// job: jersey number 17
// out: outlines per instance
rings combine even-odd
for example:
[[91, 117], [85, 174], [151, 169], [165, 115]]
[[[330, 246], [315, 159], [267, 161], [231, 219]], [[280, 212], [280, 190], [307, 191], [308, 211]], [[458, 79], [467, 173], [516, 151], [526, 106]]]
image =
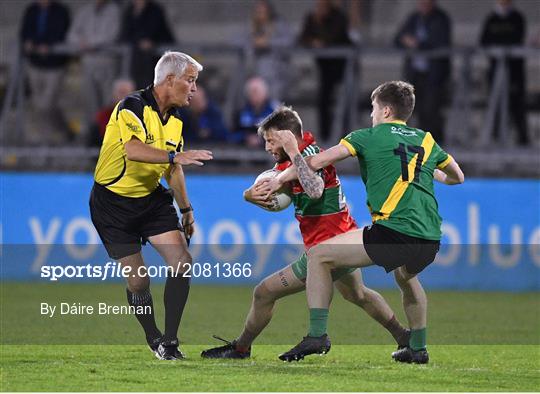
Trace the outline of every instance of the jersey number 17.
[[394, 149], [394, 154], [400, 157], [401, 164], [402, 180], [406, 182], [410, 181], [409, 180], [409, 175], [407, 155], [407, 151], [413, 153], [417, 153], [418, 155], [414, 171], [414, 182], [418, 182], [421, 168], [425, 152], [423, 147], [421, 146], [406, 145], [400, 142], [398, 148]]

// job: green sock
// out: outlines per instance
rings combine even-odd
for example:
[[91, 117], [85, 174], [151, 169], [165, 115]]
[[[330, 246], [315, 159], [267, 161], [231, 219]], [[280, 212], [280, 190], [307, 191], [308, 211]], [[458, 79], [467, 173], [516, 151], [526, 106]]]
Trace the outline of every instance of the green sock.
[[315, 337], [319, 337], [327, 333], [327, 323], [329, 310], [321, 308], [310, 308], [310, 325], [309, 329], [308, 336]]
[[412, 329], [411, 332], [410, 336], [409, 345], [412, 349], [416, 351], [421, 350], [426, 348], [426, 338], [427, 334], [426, 332], [427, 328], [423, 328], [421, 329]]

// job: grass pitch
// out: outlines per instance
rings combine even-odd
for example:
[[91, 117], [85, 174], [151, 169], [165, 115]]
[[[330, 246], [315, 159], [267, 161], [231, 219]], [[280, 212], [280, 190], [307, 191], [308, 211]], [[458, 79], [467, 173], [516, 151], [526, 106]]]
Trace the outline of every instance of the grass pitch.
[[429, 365], [407, 365], [394, 363], [388, 358], [393, 346], [363, 345], [335, 345], [327, 356], [312, 356], [299, 363], [283, 363], [275, 357], [287, 347], [272, 345], [255, 346], [251, 360], [201, 360], [198, 355], [204, 346], [182, 346], [190, 359], [176, 362], [165, 362], [154, 359], [149, 350], [142, 346], [96, 345], [41, 345], [37, 346], [3, 346], [2, 351], [2, 390], [7, 391], [303, 391], [536, 391], [540, 389], [539, 346], [471, 345], [437, 345], [429, 347], [433, 360]]
[[[124, 304], [125, 290], [122, 284], [74, 284], [2, 283], [0, 304], [1, 312], [0, 382], [2, 391], [540, 391], [540, 298], [538, 293], [489, 293], [428, 291], [429, 307], [428, 341], [431, 360], [429, 365], [407, 365], [394, 363], [389, 356], [395, 347], [389, 334], [357, 307], [345, 302], [336, 294], [330, 317], [329, 330], [333, 343], [332, 351], [326, 356], [312, 356], [299, 363], [282, 363], [276, 356], [294, 345], [306, 333], [308, 318], [304, 292], [279, 301], [272, 322], [257, 341], [250, 360], [204, 360], [199, 357], [201, 350], [220, 344], [210, 337], [215, 334], [232, 339], [238, 335], [248, 309], [252, 289], [247, 287], [216, 287], [194, 284], [181, 326], [182, 349], [189, 359], [178, 362], [157, 361], [145, 346], [141, 331], [133, 316], [69, 316], [49, 318], [40, 315], [40, 303], [70, 302]], [[162, 286], [152, 286], [158, 324], [163, 325]], [[397, 290], [383, 293], [401, 321], [405, 322]]]

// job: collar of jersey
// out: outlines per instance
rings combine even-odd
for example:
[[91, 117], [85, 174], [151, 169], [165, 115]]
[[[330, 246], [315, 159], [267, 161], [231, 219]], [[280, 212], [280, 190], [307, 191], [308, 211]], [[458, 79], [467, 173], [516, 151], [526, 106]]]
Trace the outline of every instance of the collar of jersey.
[[406, 125], [406, 122], [401, 120], [396, 120], [389, 122], [384, 122], [387, 124], [397, 124]]
[[311, 132], [308, 131], [304, 131], [303, 134], [303, 140], [302, 144], [299, 145], [299, 151], [302, 152], [306, 147], [310, 145], [315, 144], [315, 139]]
[[167, 121], [164, 120], [161, 113], [158, 105], [152, 92], [153, 87], [154, 87], [153, 83], [152, 83], [144, 89], [143, 93], [143, 97], [144, 97], [146, 101], [148, 101], [152, 109], [157, 112], [158, 115], [162, 124], [163, 125], [168, 124], [167, 123], [171, 116], [173, 116], [174, 108], [172, 108], [168, 112], [169, 118], [167, 118]]

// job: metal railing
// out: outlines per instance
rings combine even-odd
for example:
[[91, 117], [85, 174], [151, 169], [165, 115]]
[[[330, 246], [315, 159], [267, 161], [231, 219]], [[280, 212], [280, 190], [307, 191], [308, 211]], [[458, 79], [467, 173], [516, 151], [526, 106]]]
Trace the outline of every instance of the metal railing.
[[[453, 130], [448, 140], [450, 145], [462, 145], [463, 157], [473, 162], [482, 162], [479, 155], [465, 153], [482, 151], [489, 143], [497, 116], [503, 130], [508, 129], [509, 122], [508, 109], [508, 95], [509, 83], [505, 60], [510, 56], [536, 59], [540, 58], [540, 48], [518, 47], [479, 48], [475, 47], [453, 48], [445, 48], [428, 51], [412, 51], [389, 48], [367, 47], [350, 47], [315, 49], [292, 47], [273, 48], [276, 55], [305, 56], [312, 58], [342, 58], [346, 60], [342, 91], [339, 95], [335, 107], [330, 141], [337, 141], [347, 131], [359, 127], [358, 118], [360, 113], [359, 96], [364, 90], [361, 84], [362, 60], [387, 56], [402, 58], [420, 54], [424, 57], [431, 58], [449, 57], [459, 65], [453, 83], [453, 92], [446, 123], [446, 130]], [[222, 108], [226, 119], [231, 124], [234, 113], [242, 98], [243, 84], [247, 76], [246, 57], [245, 48], [239, 46], [209, 45], [198, 45], [193, 44], [160, 47], [155, 50], [159, 54], [167, 50], [178, 50], [207, 58], [227, 56], [233, 56], [233, 68], [225, 92]], [[10, 131], [24, 136], [25, 118], [24, 80], [26, 61], [17, 47], [9, 67], [9, 81], [0, 117], [0, 133], [4, 135], [9, 112], [15, 111], [15, 126]], [[492, 88], [489, 92], [482, 128], [473, 133], [470, 120], [472, 108], [471, 98], [473, 59], [478, 56], [497, 59], [497, 66]], [[39, 156], [63, 157], [67, 159], [84, 157], [95, 159], [98, 150], [90, 148], [51, 148], [40, 148]], [[120, 59], [120, 74], [128, 75], [131, 62], [131, 47], [119, 45], [101, 49], [100, 52], [106, 52]], [[264, 161], [266, 157], [265, 153], [234, 147], [234, 154], [223, 153], [224, 160], [230, 160], [229, 156], [241, 154], [254, 160]], [[17, 157], [36, 156], [36, 148], [31, 153], [23, 148], [3, 146], [4, 152]], [[75, 56], [81, 55], [80, 51], [72, 47], [64, 45], [54, 47], [53, 53]], [[517, 162], [511, 155], [522, 155], [522, 153], [509, 153], [498, 159]], [[478, 145], [471, 149], [471, 137], [476, 134]], [[503, 144], [508, 144], [509, 134], [502, 132]], [[534, 154], [539, 150], [533, 147], [528, 150]], [[222, 152], [228, 151], [223, 147]]]

